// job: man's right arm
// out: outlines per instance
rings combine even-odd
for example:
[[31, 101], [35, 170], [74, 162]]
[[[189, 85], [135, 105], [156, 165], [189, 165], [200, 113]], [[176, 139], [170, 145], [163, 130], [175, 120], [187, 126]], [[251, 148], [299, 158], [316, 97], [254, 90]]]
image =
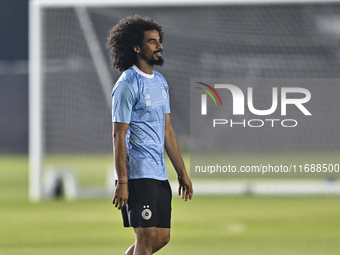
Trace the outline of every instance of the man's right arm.
[[120, 209], [127, 204], [129, 194], [128, 189], [128, 179], [126, 165], [126, 144], [125, 139], [129, 124], [123, 123], [113, 122], [113, 148], [115, 167], [117, 174], [118, 178], [118, 182], [115, 190], [112, 202], [118, 209]]

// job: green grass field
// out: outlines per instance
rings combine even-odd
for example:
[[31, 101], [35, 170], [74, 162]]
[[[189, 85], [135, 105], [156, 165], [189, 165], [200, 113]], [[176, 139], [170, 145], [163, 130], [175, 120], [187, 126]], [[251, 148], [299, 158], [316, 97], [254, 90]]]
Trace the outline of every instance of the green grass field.
[[[281, 255], [325, 255], [340, 254], [340, 197], [324, 196], [305, 197], [207, 196], [195, 196], [192, 201], [185, 203], [175, 196], [173, 202], [172, 236], [169, 244], [156, 254], [186, 254], [201, 255], [206, 254]], [[0, 161], [0, 254], [13, 255], [24, 255], [60, 254], [64, 255], [123, 254], [125, 250], [133, 241], [134, 237], [132, 229], [123, 229], [120, 214], [111, 204], [110, 199], [88, 200], [69, 202], [63, 199], [42, 202], [35, 204], [28, 201], [28, 161], [26, 156], [12, 156], [2, 155]], [[103, 158], [94, 159], [83, 158], [79, 166], [86, 165], [88, 173], [87, 177], [80, 177], [80, 182], [85, 185], [91, 181], [99, 185], [105, 176], [105, 172], [92, 170], [101, 167], [106, 167]], [[66, 165], [67, 161], [63, 162], [59, 159], [60, 165]]]

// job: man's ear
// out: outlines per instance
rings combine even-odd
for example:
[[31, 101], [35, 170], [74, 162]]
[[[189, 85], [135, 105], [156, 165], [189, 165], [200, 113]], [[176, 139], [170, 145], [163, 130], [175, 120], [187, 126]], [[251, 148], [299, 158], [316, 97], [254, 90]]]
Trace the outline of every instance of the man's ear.
[[140, 47], [138, 46], [136, 46], [133, 48], [134, 50], [137, 54], [140, 53]]

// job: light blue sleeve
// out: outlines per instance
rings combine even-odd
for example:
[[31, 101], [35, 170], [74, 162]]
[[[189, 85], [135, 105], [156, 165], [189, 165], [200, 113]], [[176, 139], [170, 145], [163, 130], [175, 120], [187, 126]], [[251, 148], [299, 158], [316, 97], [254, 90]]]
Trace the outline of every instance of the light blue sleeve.
[[170, 113], [170, 103], [169, 94], [169, 90], [168, 88], [167, 94], [167, 98], [165, 111], [166, 115], [168, 113]]
[[112, 122], [126, 123], [130, 123], [132, 109], [136, 99], [136, 95], [133, 86], [128, 83], [124, 81], [120, 81], [114, 86], [111, 99], [112, 101]]

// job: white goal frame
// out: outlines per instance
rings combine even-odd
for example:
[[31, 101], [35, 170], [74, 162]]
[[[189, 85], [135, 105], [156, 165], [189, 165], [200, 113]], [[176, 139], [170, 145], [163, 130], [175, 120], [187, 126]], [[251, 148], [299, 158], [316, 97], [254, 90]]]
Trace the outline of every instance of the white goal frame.
[[[67, 170], [61, 171], [54, 170], [49, 172], [45, 181], [42, 180], [42, 174], [44, 151], [43, 107], [43, 92], [42, 75], [43, 71], [42, 58], [42, 17], [44, 8], [68, 8], [70, 7], [75, 8], [77, 16], [80, 22], [87, 44], [91, 45], [90, 50], [91, 57], [94, 62], [103, 91], [108, 95], [107, 100], [108, 106], [111, 107], [109, 95], [112, 84], [109, 67], [106, 64], [97, 39], [94, 33], [92, 24], [87, 12], [86, 8], [91, 7], [102, 7], [106, 6], [115, 7], [127, 7], [164, 6], [190, 6], [233, 5], [262, 4], [266, 5], [275, 4], [293, 4], [316, 3], [339, 3], [340, 0], [126, 0], [122, 1], [116, 0], [30, 0], [29, 7], [29, 197], [31, 201], [38, 201], [52, 196], [51, 191], [56, 180], [61, 180], [64, 185], [66, 198], [73, 199], [84, 197], [88, 197], [111, 196], [113, 188], [113, 182], [109, 181], [106, 187], [100, 190], [87, 190], [79, 188], [71, 172]], [[340, 195], [340, 188], [338, 187], [336, 193]], [[250, 192], [248, 187], [244, 192]], [[108, 178], [112, 180], [112, 175]], [[210, 193], [207, 189], [205, 193]]]

